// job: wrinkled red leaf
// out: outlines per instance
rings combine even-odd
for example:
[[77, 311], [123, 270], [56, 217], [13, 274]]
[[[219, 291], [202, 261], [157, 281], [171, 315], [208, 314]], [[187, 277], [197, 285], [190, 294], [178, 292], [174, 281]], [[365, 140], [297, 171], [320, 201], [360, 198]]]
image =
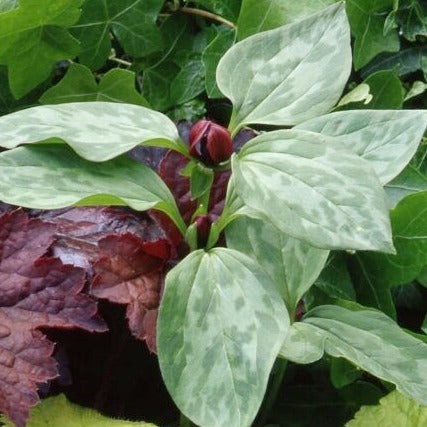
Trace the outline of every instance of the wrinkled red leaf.
[[98, 245], [101, 255], [99, 259], [94, 263], [94, 270], [96, 274], [93, 281], [91, 290], [92, 294], [100, 298], [104, 298], [116, 303], [127, 304], [127, 315], [131, 332], [136, 338], [146, 341], [148, 347], [152, 352], [156, 352], [156, 321], [158, 308], [165, 275], [165, 263], [170, 255], [168, 251], [169, 243], [161, 239], [155, 242], [146, 242], [138, 236], [129, 233], [122, 235], [110, 235], [99, 241]]
[[82, 269], [63, 264], [59, 259], [42, 257], [53, 241], [53, 236], [56, 227], [37, 219], [29, 219], [22, 210], [4, 213], [0, 218], [0, 411], [4, 412], [20, 427], [25, 425], [29, 410], [38, 401], [37, 384], [58, 376], [56, 363], [51, 356], [54, 346], [37, 328], [43, 327], [54, 328], [73, 328], [78, 327], [91, 331], [105, 331], [106, 327], [101, 319], [96, 316], [97, 309], [93, 299], [80, 293], [85, 283], [85, 273]]

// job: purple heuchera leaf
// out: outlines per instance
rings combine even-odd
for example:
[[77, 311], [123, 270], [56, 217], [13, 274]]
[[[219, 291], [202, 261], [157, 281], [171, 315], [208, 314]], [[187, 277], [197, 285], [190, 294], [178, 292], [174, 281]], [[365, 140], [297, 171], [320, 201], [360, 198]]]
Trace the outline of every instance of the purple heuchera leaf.
[[96, 303], [88, 296], [80, 293], [85, 283], [85, 273], [83, 269], [64, 264], [57, 258], [42, 257], [53, 242], [55, 226], [36, 219], [29, 219], [21, 209], [3, 214], [0, 218], [0, 411], [4, 412], [18, 427], [23, 427], [28, 417], [30, 407], [38, 403], [37, 385], [57, 376], [58, 372], [55, 360], [51, 357], [54, 345], [37, 329], [42, 327], [53, 328], [82, 328], [89, 331], [106, 331], [105, 323], [97, 316]]

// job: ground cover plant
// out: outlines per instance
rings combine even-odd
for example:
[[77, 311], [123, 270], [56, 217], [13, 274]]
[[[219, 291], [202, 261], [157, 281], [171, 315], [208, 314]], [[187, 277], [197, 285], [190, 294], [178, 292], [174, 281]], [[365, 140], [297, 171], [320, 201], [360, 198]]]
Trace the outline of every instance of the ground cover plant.
[[110, 415], [113, 425], [181, 425], [218, 426], [311, 425], [314, 416], [329, 425], [351, 425], [382, 417], [390, 401], [405, 408], [398, 416], [409, 421], [424, 416], [423, 405], [427, 405], [427, 346], [426, 341], [427, 195], [424, 134], [427, 124], [424, 93], [426, 17], [421, 1], [290, 2], [286, 1], [180, 1], [0, 1], [0, 110], [0, 205], [0, 407], [5, 425], [42, 425], [66, 412], [70, 425], [102, 425]]

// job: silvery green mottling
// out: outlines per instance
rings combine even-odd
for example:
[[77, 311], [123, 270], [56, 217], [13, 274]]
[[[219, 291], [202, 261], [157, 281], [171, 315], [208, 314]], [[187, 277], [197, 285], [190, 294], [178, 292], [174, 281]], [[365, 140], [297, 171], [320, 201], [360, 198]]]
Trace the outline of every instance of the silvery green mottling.
[[338, 3], [307, 19], [269, 31], [257, 34], [234, 45], [222, 58], [217, 69], [217, 84], [222, 93], [233, 102], [233, 113], [229, 127], [235, 132], [244, 125], [257, 123], [275, 125], [293, 125], [325, 113], [333, 107], [338, 100], [350, 73], [351, 67], [350, 32], [343, 4]]
[[154, 171], [136, 161], [124, 156], [103, 163], [93, 163], [85, 160], [76, 155], [70, 148], [62, 144], [52, 144], [50, 145], [38, 145], [22, 147], [2, 153], [0, 157], [0, 175], [2, 179], [2, 185], [0, 189], [0, 199], [7, 203], [20, 206], [43, 209], [57, 209], [75, 204], [88, 205], [127, 205], [136, 210], [144, 210], [155, 208], [167, 212], [181, 229], [185, 227], [179, 214], [173, 197], [168, 188]]
[[277, 290], [268, 277], [252, 259], [236, 251], [225, 248], [216, 248], [207, 252], [199, 250], [192, 253], [168, 273], [158, 320], [158, 355], [163, 377], [169, 391], [182, 412], [198, 425], [207, 426], [250, 426], [262, 401], [271, 369], [289, 327], [289, 316]]
[[334, 137], [354, 153], [369, 161], [377, 174], [382, 184], [386, 184], [400, 173], [415, 153], [427, 126], [427, 111], [421, 110], [392, 111], [388, 110], [359, 110], [337, 112], [314, 118], [297, 126], [297, 128], [311, 131]]
[[[395, 322], [380, 311], [364, 309], [354, 311], [338, 306], [327, 305], [317, 307], [306, 314], [303, 321], [312, 327], [314, 336], [312, 341], [316, 347], [319, 343], [319, 332], [324, 338], [324, 351], [334, 357], [343, 357], [373, 375], [384, 380], [395, 384], [399, 391], [427, 406], [427, 378], [425, 374], [427, 370], [427, 345], [420, 340], [404, 332]], [[309, 328], [304, 328], [304, 333], [307, 334]]]
[[237, 194], [248, 206], [285, 233], [319, 248], [382, 250], [388, 252], [393, 252], [390, 223], [385, 202], [385, 194], [376, 176], [369, 163], [344, 148], [337, 140], [315, 133], [299, 130], [280, 130], [263, 134], [251, 140], [232, 161], [232, 166]]
[[67, 143], [83, 158], [96, 162], [109, 160], [143, 143], [164, 146], [182, 151], [186, 149], [181, 144], [175, 124], [161, 113], [136, 105], [106, 102], [79, 102], [73, 103], [33, 107], [0, 117], [0, 146], [6, 148], [13, 148], [19, 145], [42, 141], [54, 137], [59, 138]]
[[245, 217], [239, 217], [230, 224], [226, 229], [227, 246], [245, 254], [256, 260], [276, 285], [290, 312], [294, 312], [299, 301], [312, 285], [322, 270], [328, 257], [329, 251], [313, 247], [303, 241], [295, 239], [285, 234], [268, 222]]

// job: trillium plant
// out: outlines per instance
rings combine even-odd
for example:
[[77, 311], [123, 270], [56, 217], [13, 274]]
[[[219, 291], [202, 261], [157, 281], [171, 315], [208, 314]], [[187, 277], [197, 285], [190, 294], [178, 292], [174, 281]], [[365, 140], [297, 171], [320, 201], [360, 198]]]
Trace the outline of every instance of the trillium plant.
[[[335, 4], [301, 21], [250, 36], [229, 49], [220, 61], [215, 74], [219, 90], [232, 102], [232, 115], [228, 127], [204, 119], [193, 124], [186, 142], [173, 122], [164, 115], [143, 106], [105, 102], [92, 102], [37, 106], [0, 117], [0, 146], [5, 149], [0, 155], [0, 200], [8, 204], [37, 209], [55, 209], [70, 206], [127, 206], [136, 211], [150, 210], [165, 235], [140, 247], [139, 269], [148, 276], [166, 270], [156, 327], [156, 336], [148, 344], [156, 351], [165, 385], [184, 417], [199, 426], [251, 426], [263, 401], [274, 364], [273, 385], [283, 373], [287, 361], [304, 364], [313, 362], [327, 355], [345, 359], [375, 377], [393, 384], [401, 393], [427, 406], [427, 344], [406, 332], [381, 311], [339, 299], [333, 304], [304, 308], [304, 297], [326, 264], [330, 250], [395, 252], [385, 185], [398, 175], [414, 155], [427, 125], [427, 112], [419, 110], [377, 110], [333, 111], [340, 98], [351, 71], [350, 31], [343, 3]], [[149, 159], [136, 160], [127, 153], [138, 146], [157, 147], [164, 154], [159, 166], [152, 169]], [[27, 407], [36, 402], [28, 401], [22, 410], [0, 407], [19, 425], [24, 425]], [[92, 285], [92, 295], [109, 298], [102, 285], [110, 278], [98, 273]], [[93, 331], [103, 331], [101, 323], [79, 325]], [[132, 332], [141, 329], [128, 311]], [[105, 252], [111, 248], [111, 241], [103, 241]], [[49, 326], [44, 320], [36, 325]]]

